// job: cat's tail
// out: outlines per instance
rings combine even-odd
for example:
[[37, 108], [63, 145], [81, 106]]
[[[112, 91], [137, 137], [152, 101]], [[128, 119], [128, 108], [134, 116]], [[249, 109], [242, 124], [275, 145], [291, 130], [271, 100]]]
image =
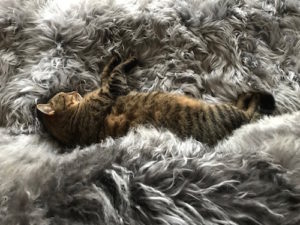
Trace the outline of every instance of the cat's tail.
[[273, 95], [271, 93], [265, 92], [254, 92], [250, 93], [247, 93], [243, 94], [238, 97], [237, 105], [236, 106], [240, 109], [246, 111], [247, 116], [251, 118], [255, 112], [268, 115], [272, 114], [276, 107], [275, 99]]

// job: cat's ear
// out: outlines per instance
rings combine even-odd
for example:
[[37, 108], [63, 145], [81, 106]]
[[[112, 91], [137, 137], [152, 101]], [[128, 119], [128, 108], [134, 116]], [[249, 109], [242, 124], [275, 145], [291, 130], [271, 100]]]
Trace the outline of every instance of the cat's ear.
[[49, 116], [54, 115], [55, 111], [54, 110], [51, 106], [50, 104], [37, 104], [37, 109], [44, 114], [49, 115]]

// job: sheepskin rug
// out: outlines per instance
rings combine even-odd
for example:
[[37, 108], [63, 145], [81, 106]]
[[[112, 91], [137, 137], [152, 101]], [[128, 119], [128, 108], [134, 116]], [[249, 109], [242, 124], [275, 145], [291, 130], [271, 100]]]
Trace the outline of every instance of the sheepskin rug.
[[[130, 225], [300, 225], [300, 111], [300, 35], [300, 0], [110, 0], [0, 0], [0, 225], [81, 225], [85, 224]], [[136, 55], [142, 63], [127, 76], [132, 90], [145, 91], [159, 90], [190, 95], [211, 102], [233, 102], [240, 92], [267, 90], [275, 96], [277, 108], [274, 114], [242, 127], [214, 147], [209, 147], [191, 138], [183, 141], [167, 130], [159, 130], [149, 127], [139, 127], [118, 140], [109, 138], [101, 143], [84, 148], [67, 149], [57, 144], [44, 130], [36, 116], [35, 105], [39, 102], [44, 102], [57, 92], [76, 90], [83, 94], [98, 87], [100, 80], [99, 74], [113, 53], [118, 53], [124, 60], [130, 55]]]

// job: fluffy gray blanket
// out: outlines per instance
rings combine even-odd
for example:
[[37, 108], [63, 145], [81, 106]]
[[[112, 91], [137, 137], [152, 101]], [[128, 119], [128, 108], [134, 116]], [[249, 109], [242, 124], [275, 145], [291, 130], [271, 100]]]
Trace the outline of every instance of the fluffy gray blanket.
[[[0, 225], [30, 224], [43, 225], [73, 224], [142, 225], [236, 225], [300, 225], [300, 113], [296, 112], [300, 107], [300, 2], [296, 0], [131, 0], [124, 1], [81, 0], [0, 0], [0, 126]], [[272, 92], [276, 99], [277, 108], [275, 114], [243, 127], [235, 131], [232, 136], [221, 142], [215, 148], [210, 148], [192, 139], [182, 140], [166, 130], [159, 130], [149, 127], [141, 127], [116, 140], [108, 139], [101, 143], [81, 149], [64, 149], [46, 134], [36, 117], [35, 104], [46, 100], [58, 91], [77, 90], [83, 94], [98, 87], [100, 71], [111, 56], [112, 52], [118, 52], [124, 59], [131, 55], [136, 55], [142, 63], [128, 77], [131, 88], [141, 91], [161, 90], [183, 93], [212, 102], [226, 102], [235, 100], [239, 93], [251, 90], [266, 90]]]

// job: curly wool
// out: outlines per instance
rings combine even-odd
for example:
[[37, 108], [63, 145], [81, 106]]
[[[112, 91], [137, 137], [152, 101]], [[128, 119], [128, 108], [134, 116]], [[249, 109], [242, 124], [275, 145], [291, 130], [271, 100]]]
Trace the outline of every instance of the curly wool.
[[175, 1], [171, 0], [159, 1], [119, 1], [37, 1], [2, 0], [0, 8], [1, 16], [0, 21], [1, 33], [0, 47], [1, 55], [0, 59], [1, 71], [0, 108], [1, 124], [8, 126], [15, 132], [35, 132], [38, 128], [38, 123], [33, 114], [35, 102], [45, 100], [59, 91], [76, 90], [83, 93], [98, 87], [99, 73], [114, 51], [118, 53], [125, 59], [130, 54], [136, 55], [144, 64], [130, 75], [129, 82], [132, 88], [144, 91], [161, 90], [184, 93], [213, 102], [228, 102], [236, 99], [237, 93], [252, 90], [271, 90], [277, 100], [277, 113], [291, 112], [299, 109], [300, 102], [299, 89], [299, 53], [300, 47], [299, 4], [298, 0], [274, 1], [237, 1], [233, 0], [195, 1]]
[[[300, 126], [295, 124], [300, 118], [300, 113], [292, 115], [266, 119], [255, 125], [248, 125], [236, 131], [234, 136], [224, 141], [212, 150], [192, 139], [180, 140], [168, 131], [161, 131], [150, 128], [138, 128], [119, 140], [108, 139], [106, 142], [63, 154], [56, 154], [53, 150], [59, 148], [38, 135], [21, 135], [12, 137], [15, 145], [11, 146], [12, 136], [1, 128], [0, 175], [1, 183], [0, 187], [1, 199], [0, 224], [18, 224], [25, 220], [29, 224], [179, 224], [189, 225], [208, 224], [278, 224], [282, 225], [299, 224], [300, 196], [299, 172], [300, 156], [299, 151], [300, 139], [290, 127], [300, 130]], [[278, 138], [285, 139], [288, 135], [290, 141], [278, 147]], [[254, 132], [256, 137], [263, 140], [240, 138]], [[289, 150], [284, 154], [279, 151], [283, 146]], [[273, 132], [267, 134], [266, 129]], [[273, 148], [267, 146], [277, 146]]]

